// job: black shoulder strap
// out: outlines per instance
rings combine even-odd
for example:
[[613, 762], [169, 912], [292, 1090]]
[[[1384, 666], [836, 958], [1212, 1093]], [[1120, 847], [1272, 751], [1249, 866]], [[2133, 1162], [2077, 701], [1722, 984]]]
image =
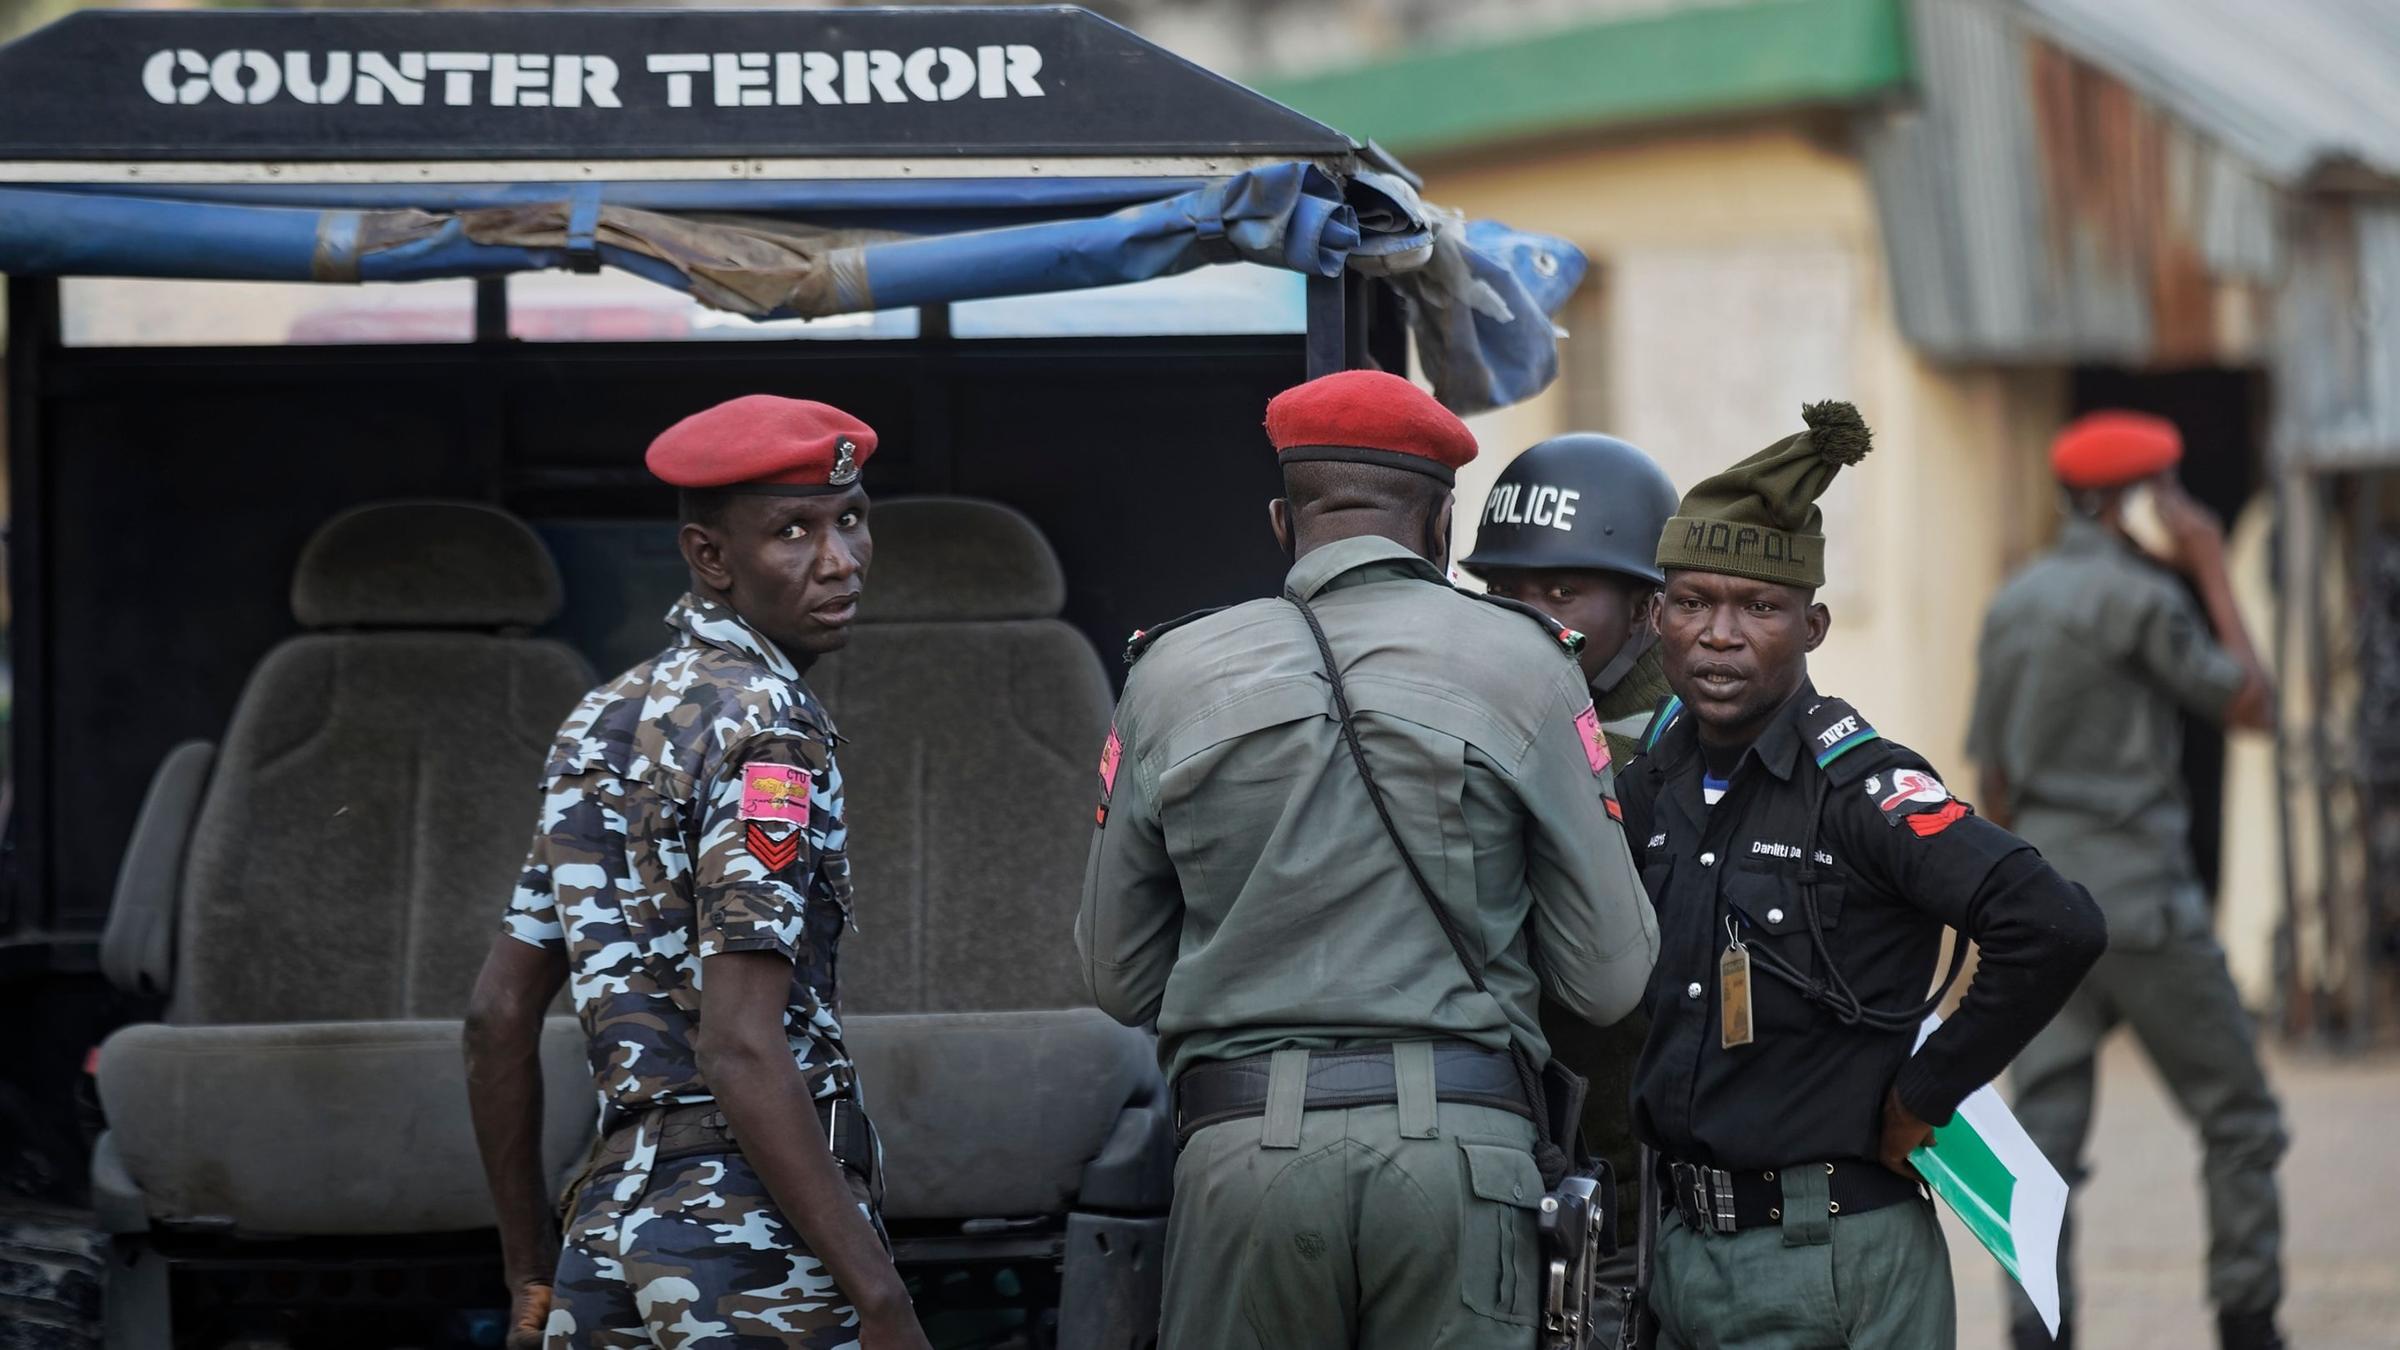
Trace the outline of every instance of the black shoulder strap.
[[1683, 715], [1685, 706], [1679, 696], [1670, 693], [1657, 707], [1653, 714], [1641, 746], [1642, 754], [1651, 754], [1665, 735]]
[[1889, 757], [1877, 752], [1886, 748], [1879, 733], [1845, 700], [1821, 696], [1802, 712], [1800, 722], [1805, 748], [1828, 779], [1838, 787], [1859, 780]]
[[[1294, 592], [1283, 596], [1300, 611], [1318, 648], [1344, 741], [1379, 819], [1411, 879], [1443, 933], [1475, 991], [1490, 997], [1489, 987], [1460, 930], [1442, 903], [1401, 835], [1363, 749], [1339, 665], [1324, 630], [1312, 607]], [[1555, 1187], [1568, 1170], [1568, 1158], [1556, 1139], [1541, 1078], [1510, 1030], [1510, 1053], [1538, 1131], [1535, 1156], [1547, 1187]]]
[[1529, 604], [1484, 592], [1454, 586], [1458, 593], [1483, 602], [1507, 609], [1533, 619], [1559, 644], [1570, 657], [1578, 656], [1586, 643], [1585, 634], [1563, 625], [1546, 613]]
[[1219, 606], [1194, 611], [1157, 625], [1137, 629], [1130, 635], [1124, 654], [1124, 662], [1129, 667], [1139, 660], [1159, 637], [1177, 628], [1222, 611], [1225, 607]]

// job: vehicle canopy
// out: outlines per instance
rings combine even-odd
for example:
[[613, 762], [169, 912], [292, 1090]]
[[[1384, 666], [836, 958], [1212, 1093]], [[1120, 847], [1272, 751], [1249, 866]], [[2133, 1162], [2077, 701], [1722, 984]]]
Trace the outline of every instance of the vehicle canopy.
[[[521, 856], [544, 744], [578, 690], [655, 652], [685, 573], [672, 539], [673, 496], [641, 468], [644, 445], [682, 415], [761, 390], [834, 402], [876, 426], [877, 562], [852, 646], [809, 676], [860, 750], [844, 757], [870, 918], [844, 945], [845, 1020], [894, 1165], [887, 1210], [904, 1267], [1010, 1263], [1011, 1301], [1076, 1350], [1137, 1343], [1154, 1313], [1171, 1132], [1150, 1040], [1085, 1007], [1067, 935], [1115, 655], [1134, 626], [1271, 591], [1285, 571], [1259, 509], [1280, 487], [1259, 426], [1269, 396], [1315, 373], [1409, 361], [1462, 413], [1532, 396], [1556, 371], [1554, 313], [1585, 267], [1570, 245], [1442, 212], [1381, 152], [1073, 8], [767, 11], [81, 12], [0, 50], [0, 272], [8, 275], [10, 842], [0, 934], [0, 1015], [42, 1027], [33, 1051], [0, 1067], [0, 1122], [15, 1129], [9, 1188], [89, 1205], [116, 1248], [107, 1283], [111, 1339], [164, 1345], [350, 1300], [356, 1274], [435, 1255], [479, 1271], [471, 1296], [431, 1291], [376, 1321], [393, 1344], [474, 1338], [425, 1320], [489, 1296], [489, 1247], [451, 1240], [489, 1220], [456, 1077], [456, 1016]], [[560, 1166], [592, 1132], [576, 1027], [555, 1023], [547, 1133]], [[268, 1268], [337, 1268], [315, 1295], [251, 1277]], [[91, 1064], [94, 1111], [71, 1111]]]
[[[89, 933], [100, 921], [130, 812], [126, 797], [175, 739], [221, 728], [245, 673], [292, 625], [277, 599], [307, 532], [337, 508], [396, 495], [478, 497], [542, 523], [664, 518], [670, 503], [639, 469], [642, 444], [681, 413], [758, 388], [823, 397], [859, 411], [883, 432], [876, 493], [968, 493], [1014, 504], [1049, 535], [1068, 571], [1067, 619], [1108, 651], [1136, 624], [1271, 588], [1282, 569], [1256, 520], [1274, 479], [1257, 430], [1264, 398], [1310, 374], [1371, 363], [1404, 370], [1411, 336], [1424, 374], [1451, 407], [1470, 412], [1530, 397], [1556, 372], [1554, 312], [1584, 270], [1572, 246], [1439, 211], [1383, 153], [1072, 7], [771, 11], [80, 12], [0, 49], [0, 271], [8, 275], [16, 873], [7, 932]], [[473, 342], [243, 347], [82, 340], [60, 277], [170, 278], [344, 284], [474, 279]], [[876, 313], [852, 341], [541, 344], [506, 279], [607, 268], [676, 289], [740, 323]], [[1134, 333], [1080, 339], [1036, 323], [1019, 338], [970, 341], [949, 322], [977, 301], [1125, 286], [1234, 264], [1295, 279], [1294, 322], [1179, 331], [1171, 302], [1105, 289], [1150, 311]], [[569, 625], [610, 589], [576, 567], [615, 568], [613, 549], [544, 525], [568, 572]], [[582, 643], [604, 670], [627, 651]]]

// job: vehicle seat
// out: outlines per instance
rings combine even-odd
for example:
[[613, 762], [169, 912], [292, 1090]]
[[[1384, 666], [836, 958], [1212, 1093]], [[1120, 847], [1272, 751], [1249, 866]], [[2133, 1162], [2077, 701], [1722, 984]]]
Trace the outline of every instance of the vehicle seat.
[[1112, 710], [1107, 679], [1088, 640], [1058, 617], [1066, 599], [1062, 570], [1048, 542], [1027, 518], [995, 502], [909, 497], [874, 508], [875, 552], [859, 621], [847, 646], [809, 673], [841, 732], [859, 928], [842, 946], [843, 1025], [888, 1160], [886, 1214], [898, 1231], [1049, 1233], [1066, 1241], [1059, 1345], [1106, 1346], [1126, 1329], [1155, 1328], [1156, 1287], [1173, 1158], [1167, 1096], [1152, 1037], [1090, 1008], [1071, 934], [1098, 791], [1096, 767]]
[[[95, 1158], [95, 1204], [108, 1228], [130, 1234], [153, 1224], [257, 1235], [397, 1234], [486, 1228], [491, 1213], [466, 1111], [457, 1021], [514, 881], [536, 816], [540, 765], [557, 724], [593, 681], [584, 661], [564, 645], [525, 636], [559, 610], [560, 580], [548, 553], [522, 521], [484, 505], [424, 502], [365, 506], [332, 519], [302, 550], [290, 602], [303, 632], [271, 650], [247, 682], [217, 753], [197, 742], [171, 752], [137, 821], [103, 947], [108, 972], [121, 986], [166, 999], [163, 1022], [123, 1028], [103, 1046], [97, 1076], [109, 1127]], [[559, 1165], [589, 1136], [595, 1110], [572, 1019], [547, 1027], [547, 1145]]]

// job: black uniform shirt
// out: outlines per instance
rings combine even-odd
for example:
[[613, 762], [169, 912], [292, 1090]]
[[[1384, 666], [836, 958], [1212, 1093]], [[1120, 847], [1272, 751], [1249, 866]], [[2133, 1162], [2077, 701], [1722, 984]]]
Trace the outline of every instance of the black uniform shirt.
[[[1741, 759], [1721, 802], [1705, 806], [1696, 720], [1669, 701], [1648, 750], [1621, 779], [1626, 830], [1657, 912], [1661, 946], [1645, 1004], [1652, 1028], [1635, 1074], [1634, 1125], [1644, 1140], [1674, 1159], [1744, 1171], [1877, 1156], [1887, 1088], [1929, 1124], [1946, 1124], [1960, 1099], [1994, 1076], [2058, 1009], [2100, 951], [2105, 932], [2088, 896], [2056, 875], [2025, 843], [1954, 800], [1921, 757], [1881, 737], [1849, 708], [1806, 684]], [[1865, 1006], [1903, 1013], [1927, 1000], [1945, 924], [1978, 939], [1984, 953], [1970, 997], [1912, 1061], [1916, 1031], [1847, 1025], [1763, 968], [1766, 952], [1815, 981], [1832, 974], [1811, 935], [1801, 881], [1812, 864], [1823, 944]], [[1721, 1047], [1719, 964], [1731, 941], [1728, 924], [1751, 947], [1752, 1043]]]

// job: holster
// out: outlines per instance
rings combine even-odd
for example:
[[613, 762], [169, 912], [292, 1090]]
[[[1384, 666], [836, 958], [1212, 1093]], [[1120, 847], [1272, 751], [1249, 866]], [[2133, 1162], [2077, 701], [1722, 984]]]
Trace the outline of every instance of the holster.
[[1547, 1114], [1538, 1124], [1544, 1128], [1546, 1138], [1556, 1143], [1568, 1157], [1570, 1171], [1583, 1171], [1590, 1161], [1581, 1136], [1581, 1123], [1589, 1092], [1589, 1080], [1566, 1066], [1554, 1055], [1539, 1074], [1543, 1100], [1539, 1105]]
[[1595, 1313], [1600, 1262], [1617, 1251], [1616, 1185], [1610, 1166], [1603, 1160], [1577, 1169], [1541, 1200], [1538, 1222], [1545, 1275], [1541, 1338], [1541, 1350], [1607, 1350], [1618, 1329], [1613, 1325], [1600, 1325]]

